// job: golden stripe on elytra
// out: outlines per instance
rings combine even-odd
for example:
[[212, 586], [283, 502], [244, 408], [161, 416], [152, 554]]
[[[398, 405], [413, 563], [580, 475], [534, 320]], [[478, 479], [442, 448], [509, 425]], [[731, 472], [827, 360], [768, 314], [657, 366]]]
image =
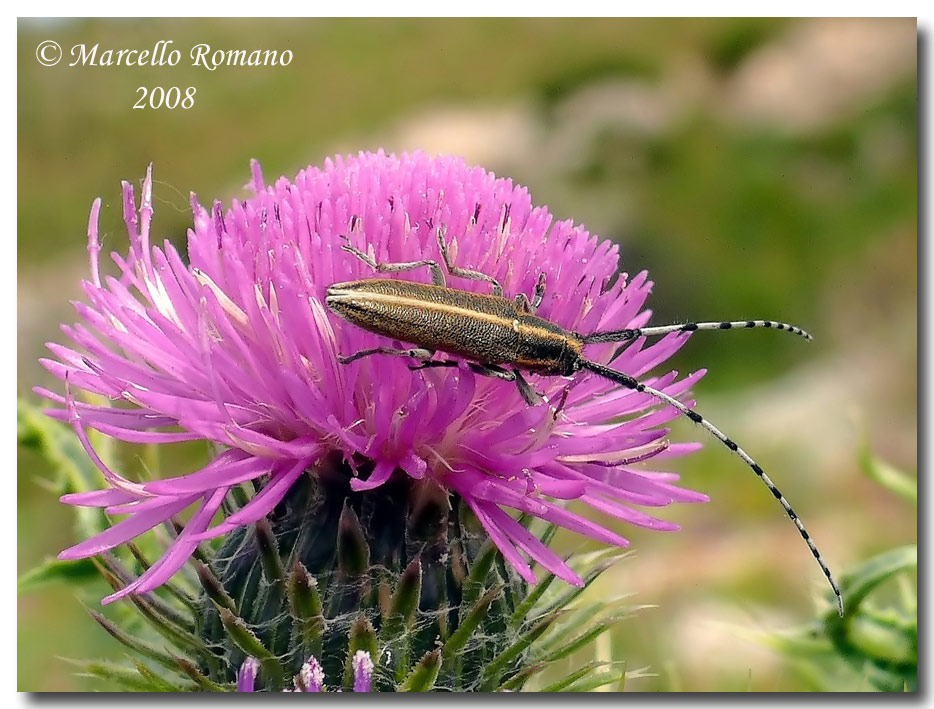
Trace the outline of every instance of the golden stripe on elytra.
[[[424, 300], [417, 298], [385, 293], [362, 291], [353, 291], [349, 301], [356, 297], [361, 299], [384, 304], [414, 308], [418, 310], [429, 310], [445, 314], [462, 316], [470, 319], [479, 320], [511, 328], [518, 331], [520, 323], [519, 318], [520, 314], [516, 310], [516, 317], [509, 318], [451, 304]], [[540, 328], [534, 328], [544, 333], [555, 334]], [[511, 306], [511, 301], [503, 299], [505, 303]]]

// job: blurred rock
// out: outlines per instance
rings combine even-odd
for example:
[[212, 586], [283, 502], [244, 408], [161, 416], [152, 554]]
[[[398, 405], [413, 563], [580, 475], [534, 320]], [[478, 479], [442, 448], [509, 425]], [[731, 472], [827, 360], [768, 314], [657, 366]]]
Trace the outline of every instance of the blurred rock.
[[[405, 117], [386, 130], [377, 146], [395, 152], [422, 150], [431, 154], [449, 154], [462, 156], [470, 163], [481, 165], [503, 173], [516, 166], [525, 164], [538, 149], [543, 139], [541, 124], [531, 103], [519, 100], [500, 104], [483, 105], [435, 106], [423, 108]], [[360, 149], [360, 141], [354, 141], [335, 152], [355, 152]]]
[[812, 130], [829, 124], [853, 113], [898, 82], [912, 76], [917, 71], [917, 25], [915, 19], [820, 19], [795, 24], [784, 37], [752, 53], [739, 68], [724, 88], [722, 111], [727, 120], [797, 132]]

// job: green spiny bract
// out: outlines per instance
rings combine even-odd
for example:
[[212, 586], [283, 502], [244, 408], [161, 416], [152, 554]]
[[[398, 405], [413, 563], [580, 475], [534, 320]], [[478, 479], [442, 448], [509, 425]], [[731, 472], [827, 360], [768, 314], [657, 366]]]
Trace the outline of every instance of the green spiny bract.
[[[413, 481], [402, 476], [375, 490], [355, 493], [349, 488], [350, 469], [337, 459], [303, 477], [267, 519], [230, 533], [215, 549], [203, 544], [179, 582], [146, 596], [129, 596], [146, 621], [132, 632], [90, 611], [109, 632], [143, 658], [131, 668], [102, 663], [81, 663], [87, 672], [135, 690], [163, 691], [182, 690], [233, 691], [239, 666], [250, 655], [261, 663], [256, 691], [290, 688], [303, 663], [312, 655], [322, 664], [330, 690], [352, 686], [351, 658], [357, 650], [367, 650], [375, 663], [373, 691], [497, 691], [521, 689], [532, 676], [557, 664], [607, 630], [629, 610], [611, 607], [594, 620], [594, 608], [571, 608], [583, 589], [571, 587], [549, 575], [530, 589], [503, 560], [467, 507], [429, 481]], [[549, 672], [547, 689], [566, 691], [622, 682], [625, 670], [594, 661], [563, 675]], [[116, 589], [132, 577], [115, 555], [102, 555], [102, 571]], [[619, 556], [607, 554], [581, 571], [588, 585]], [[231, 497], [242, 505], [255, 490], [241, 490]], [[131, 546], [139, 567], [149, 565], [141, 552]]]
[[911, 577], [917, 574], [917, 545], [908, 545], [888, 550], [859, 564], [842, 577], [848, 605], [845, 616], [841, 618], [824, 604], [819, 617], [803, 627], [776, 633], [757, 635], [761, 640], [782, 652], [796, 663], [816, 691], [839, 691], [843, 688], [859, 692], [865, 687], [888, 692], [916, 692], [918, 685], [918, 631], [916, 582]]

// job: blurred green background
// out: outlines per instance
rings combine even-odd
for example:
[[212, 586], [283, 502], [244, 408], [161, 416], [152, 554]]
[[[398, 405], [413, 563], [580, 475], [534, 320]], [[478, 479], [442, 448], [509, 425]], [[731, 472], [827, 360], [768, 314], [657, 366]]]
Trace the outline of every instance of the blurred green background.
[[[85, 234], [90, 201], [101, 195], [104, 250], [125, 250], [119, 180], [139, 181], [149, 161], [155, 162], [155, 233], [181, 242], [189, 221], [188, 192], [228, 201], [248, 179], [248, 159], [260, 159], [268, 180], [340, 152], [380, 148], [455, 153], [530, 187], [534, 201], [621, 243], [624, 270], [648, 269], [656, 284], [651, 303], [657, 321], [760, 317], [790, 320], [816, 334], [812, 345], [767, 331], [697, 335], [673, 362], [680, 370], [711, 369], [695, 391], [699, 409], [761, 461], [798, 510], [837, 573], [874, 553], [916, 539], [916, 512], [865, 478], [857, 463], [860, 447], [910, 472], [917, 466], [917, 28], [913, 20], [408, 20], [20, 20], [18, 36], [18, 375], [20, 395], [51, 379], [35, 364], [46, 340], [61, 340], [57, 323], [74, 321], [70, 305], [87, 270]], [[710, 445], [678, 466], [688, 486], [709, 493], [711, 504], [665, 510], [684, 530], [667, 535], [626, 528], [636, 552], [604, 579], [594, 593], [634, 593], [637, 603], [658, 604], [628, 621], [594, 652], [655, 673], [628, 685], [630, 690], [802, 690], [814, 686], [805, 674], [744, 632], [780, 629], [810, 617], [824, 581], [794, 529], [762, 485], [720, 446]], [[19, 597], [17, 686], [21, 690], [78, 690], [90, 688], [60, 657], [123, 657], [122, 649], [85, 614], [72, 587], [51, 587]], [[220, 49], [290, 49], [295, 57], [289, 67], [255, 68], [130, 67], [43, 67], [35, 60], [35, 46], [49, 38], [61, 44], [144, 49], [165, 38], [184, 53], [200, 41]], [[26, 450], [18, 458], [18, 571], [23, 572], [72, 543], [72, 514], [36, 482], [42, 471]], [[197, 87], [195, 106], [189, 110], [132, 110], [139, 86]], [[674, 430], [680, 441], [703, 437], [685, 423]]]

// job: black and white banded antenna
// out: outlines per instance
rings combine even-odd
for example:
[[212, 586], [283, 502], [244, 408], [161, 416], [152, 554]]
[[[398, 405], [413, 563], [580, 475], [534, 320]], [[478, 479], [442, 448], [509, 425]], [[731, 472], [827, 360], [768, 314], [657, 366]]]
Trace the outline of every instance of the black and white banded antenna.
[[[642, 383], [633, 377], [593, 361], [582, 359], [583, 368], [637, 392], [647, 394], [672, 407], [706, 430], [745, 462], [765, 485], [781, 505], [798, 530], [831, 587], [836, 600], [839, 616], [844, 617], [843, 597], [831, 571], [800, 518], [776, 485], [758, 464], [736, 443], [700, 414], [664, 392]], [[771, 328], [787, 331], [811, 341], [813, 336], [803, 330], [787, 323], [765, 320], [747, 320], [743, 321], [699, 322], [601, 332], [580, 336], [585, 344], [590, 344], [628, 341], [643, 336], [656, 336], [676, 332], [689, 332], [705, 330], [723, 330], [745, 328]]]
[[786, 323], [768, 320], [745, 320], [743, 321], [723, 321], [697, 322], [600, 332], [580, 336], [585, 344], [590, 344], [616, 342], [622, 342], [644, 336], [656, 336], [663, 335], [673, 332], [689, 332], [711, 330], [770, 328], [787, 331], [793, 334], [800, 336], [809, 341], [813, 339], [809, 333], [796, 326]]

